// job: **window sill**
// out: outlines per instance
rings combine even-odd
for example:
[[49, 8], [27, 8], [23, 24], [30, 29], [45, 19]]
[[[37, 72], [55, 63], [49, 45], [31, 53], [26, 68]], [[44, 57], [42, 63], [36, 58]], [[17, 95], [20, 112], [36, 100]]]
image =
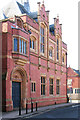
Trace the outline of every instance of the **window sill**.
[[56, 59], [56, 62], [59, 62], [59, 59]]
[[56, 96], [60, 96], [60, 94], [56, 94]]
[[36, 91], [31, 91], [31, 93], [36, 93]]
[[45, 95], [41, 95], [41, 97], [45, 97]]
[[40, 51], [40, 55], [45, 56], [43, 52], [42, 54]]
[[36, 52], [35, 51], [35, 49], [31, 48], [30, 47], [30, 51]]
[[53, 57], [49, 56], [49, 59], [53, 59]]
[[30, 52], [32, 52], [36, 54], [37, 54], [36, 50], [31, 48], [30, 47]]
[[54, 94], [49, 94], [49, 96], [54, 96]]
[[49, 55], [49, 59], [52, 60], [54, 60], [52, 56], [51, 58]]
[[62, 67], [66, 67], [66, 65], [62, 63], [61, 65]]
[[63, 65], [66, 63], [62, 62]]
[[12, 51], [12, 54], [22, 55], [26, 57], [28, 57], [27, 54], [22, 53], [14, 51]]

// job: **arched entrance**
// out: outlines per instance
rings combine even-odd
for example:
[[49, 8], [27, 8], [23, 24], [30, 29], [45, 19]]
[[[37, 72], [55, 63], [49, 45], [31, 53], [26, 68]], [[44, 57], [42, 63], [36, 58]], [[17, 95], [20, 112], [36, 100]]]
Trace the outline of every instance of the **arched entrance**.
[[18, 108], [21, 101], [21, 105], [24, 109], [26, 106], [26, 101], [27, 93], [26, 94], [27, 85], [26, 87], [27, 76], [26, 72], [23, 68], [19, 67], [15, 67], [17, 68], [13, 69], [11, 76], [12, 84], [12, 94], [13, 108]]

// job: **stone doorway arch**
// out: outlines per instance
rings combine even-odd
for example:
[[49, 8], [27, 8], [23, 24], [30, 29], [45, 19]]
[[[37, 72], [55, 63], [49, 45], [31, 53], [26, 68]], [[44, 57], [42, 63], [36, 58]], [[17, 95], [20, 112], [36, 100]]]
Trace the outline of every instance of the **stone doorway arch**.
[[[20, 81], [21, 85], [21, 89], [20, 87], [21, 91], [21, 104], [22, 108], [26, 108], [26, 104], [27, 90], [27, 83], [26, 85], [27, 81], [27, 75], [25, 69], [21, 67], [15, 67], [12, 72], [11, 75], [11, 81], [14, 82], [19, 83]], [[13, 101], [13, 100], [12, 99], [12, 101]]]

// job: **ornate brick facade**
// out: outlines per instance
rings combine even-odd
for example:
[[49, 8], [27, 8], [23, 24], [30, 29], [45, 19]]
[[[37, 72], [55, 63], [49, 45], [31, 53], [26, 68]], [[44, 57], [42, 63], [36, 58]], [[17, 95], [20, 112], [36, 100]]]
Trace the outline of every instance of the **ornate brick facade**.
[[[54, 19], [54, 24], [49, 26], [49, 11], [45, 11], [45, 7], [43, 2], [43, 4], [38, 3], [38, 7], [37, 18], [32, 19], [29, 15], [25, 14], [20, 15], [16, 16], [6, 19], [2, 20], [2, 61], [3, 78], [2, 83], [3, 81], [3, 110], [9, 111], [13, 110], [13, 109], [18, 106], [13, 102], [15, 102], [14, 91], [18, 91], [17, 86], [16, 88], [16, 83], [20, 83], [20, 88], [19, 92], [20, 96], [19, 99], [21, 102], [22, 107], [25, 108], [27, 102], [29, 108], [31, 107], [31, 103], [32, 101], [35, 108], [35, 102], [37, 102], [38, 106], [42, 106], [49, 105], [57, 103], [64, 103], [67, 101], [66, 98], [67, 93], [66, 88], [66, 68], [67, 46], [62, 40], [62, 26], [59, 22], [59, 17], [55, 18]], [[14, 86], [16, 90], [12, 90], [14, 89]]]

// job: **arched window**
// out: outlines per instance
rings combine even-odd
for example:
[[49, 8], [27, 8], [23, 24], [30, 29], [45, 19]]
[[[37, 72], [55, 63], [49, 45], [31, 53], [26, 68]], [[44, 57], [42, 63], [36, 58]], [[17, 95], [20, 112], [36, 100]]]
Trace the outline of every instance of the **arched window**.
[[50, 49], [49, 52], [49, 56], [52, 57], [52, 49]]
[[43, 53], [45, 52], [44, 48], [45, 42], [45, 37], [44, 33], [45, 29], [44, 31], [44, 27], [45, 26], [41, 25], [40, 30], [40, 52]]
[[49, 57], [52, 58], [53, 58], [54, 54], [53, 56], [53, 48], [54, 47], [50, 46], [49, 51]]
[[30, 48], [34, 50], [36, 50], [36, 38], [33, 36], [31, 36], [30, 41]]
[[30, 48], [34, 49], [34, 41], [35, 43], [34, 39], [30, 39]]
[[17, 22], [17, 26], [21, 28], [22, 28], [22, 22], [18, 17]]

